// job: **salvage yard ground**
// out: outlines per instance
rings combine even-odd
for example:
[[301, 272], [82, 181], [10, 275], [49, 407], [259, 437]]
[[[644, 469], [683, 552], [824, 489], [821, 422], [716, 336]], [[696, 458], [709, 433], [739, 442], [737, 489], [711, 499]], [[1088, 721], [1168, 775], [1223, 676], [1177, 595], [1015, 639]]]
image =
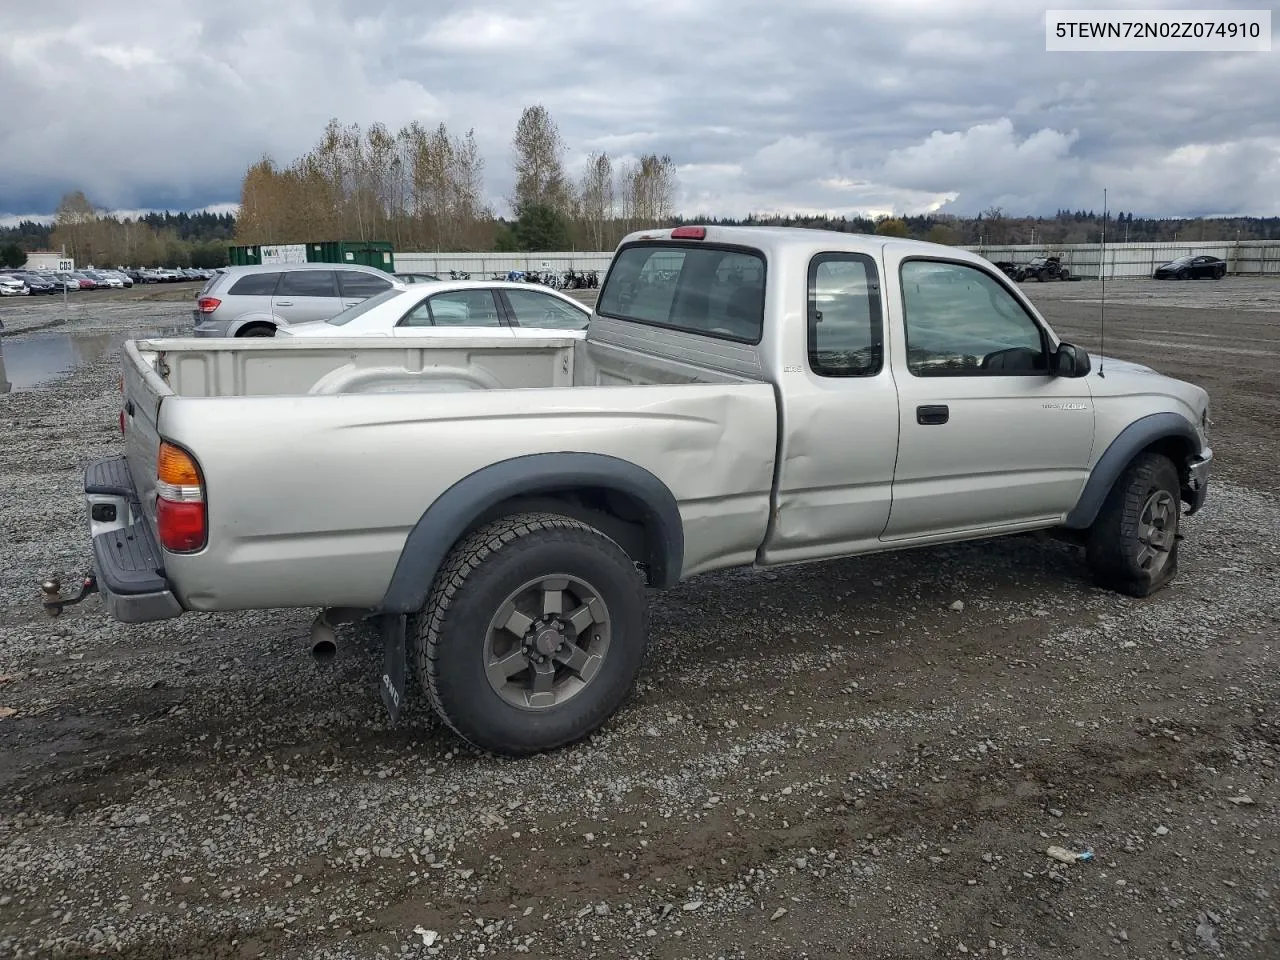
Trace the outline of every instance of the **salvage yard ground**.
[[[598, 736], [579, 746], [519, 762], [477, 755], [437, 726], [419, 697], [399, 727], [386, 724], [375, 687], [380, 654], [373, 636], [349, 627], [334, 665], [321, 669], [308, 656], [306, 612], [202, 615], [133, 628], [111, 622], [95, 597], [52, 621], [38, 607], [37, 579], [56, 569], [68, 583], [85, 570], [87, 543], [79, 486], [85, 463], [117, 451], [118, 344], [125, 335], [189, 327], [191, 305], [127, 292], [80, 296], [67, 323], [59, 299], [0, 303], [13, 391], [0, 402], [0, 957], [493, 957], [811, 958], [1280, 956], [1280, 385], [1280, 281], [1230, 278], [1217, 283], [1108, 283], [1106, 351], [1200, 383], [1210, 391], [1217, 467], [1206, 510], [1186, 522], [1180, 576], [1168, 590], [1142, 602], [1094, 589], [1075, 550], [1028, 536], [772, 571], [706, 575], [655, 598], [652, 653], [635, 698]], [[1027, 290], [1064, 337], [1096, 351], [1098, 284], [1026, 284]], [[1068, 865], [1045, 856], [1051, 844], [1094, 856]]]

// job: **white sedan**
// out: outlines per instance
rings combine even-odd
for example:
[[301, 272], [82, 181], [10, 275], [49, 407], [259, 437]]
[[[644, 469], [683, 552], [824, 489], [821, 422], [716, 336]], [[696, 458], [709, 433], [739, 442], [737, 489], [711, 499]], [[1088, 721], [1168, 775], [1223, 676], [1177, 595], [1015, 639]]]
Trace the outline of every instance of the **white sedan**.
[[517, 337], [544, 337], [550, 335], [583, 336], [592, 312], [580, 301], [548, 288], [519, 282], [443, 280], [413, 284], [406, 289], [390, 289], [367, 299], [326, 320], [278, 327], [276, 336], [333, 337], [360, 336], [473, 336], [489, 332]]

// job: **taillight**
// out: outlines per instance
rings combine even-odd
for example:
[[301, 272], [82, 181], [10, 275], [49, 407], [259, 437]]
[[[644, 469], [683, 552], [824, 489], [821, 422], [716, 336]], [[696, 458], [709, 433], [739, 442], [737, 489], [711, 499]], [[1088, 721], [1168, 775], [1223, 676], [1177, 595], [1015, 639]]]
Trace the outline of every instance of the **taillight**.
[[214, 312], [220, 305], [221, 301], [217, 298], [205, 296], [198, 299], [197, 304], [199, 311], [206, 314]]
[[157, 458], [156, 503], [156, 527], [162, 547], [172, 552], [192, 552], [203, 548], [207, 541], [207, 513], [199, 467], [192, 455], [176, 445], [162, 440]]

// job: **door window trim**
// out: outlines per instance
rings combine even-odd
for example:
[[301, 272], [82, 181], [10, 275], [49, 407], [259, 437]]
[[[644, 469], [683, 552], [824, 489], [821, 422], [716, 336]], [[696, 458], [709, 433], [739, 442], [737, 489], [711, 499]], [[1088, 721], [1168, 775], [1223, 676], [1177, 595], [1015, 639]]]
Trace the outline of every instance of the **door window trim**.
[[[280, 272], [280, 277], [272, 297], [301, 297], [340, 300], [340, 285], [334, 269], [321, 269], [319, 270], [296, 270], [292, 271], [286, 270]], [[328, 273], [332, 292], [327, 294], [287, 292], [283, 290], [286, 276], [296, 276], [304, 274], [311, 275], [318, 275]]]
[[[283, 271], [275, 270], [273, 271], [256, 271], [252, 273], [247, 273], [232, 277], [230, 284], [227, 288], [224, 296], [265, 297], [274, 297], [280, 285], [280, 281]], [[249, 277], [261, 277], [263, 276], [275, 276], [275, 282], [270, 291], [265, 293], [255, 293], [237, 292], [234, 288]], [[203, 292], [209, 292], [207, 286]]]
[[[435, 322], [427, 302], [432, 295], [428, 295], [422, 297], [415, 302], [413, 306], [404, 311], [401, 316], [394, 325], [395, 328], [402, 328], [411, 329], [425, 327], [435, 327]], [[409, 316], [420, 308], [427, 305], [427, 324], [410, 324], [406, 322]]]
[[408, 315], [422, 305], [426, 305], [431, 327], [455, 326], [451, 324], [443, 325], [436, 323], [430, 304], [431, 300], [440, 297], [463, 293], [481, 292], [489, 294], [493, 303], [498, 322], [494, 325], [484, 324], [468, 324], [456, 326], [474, 326], [484, 329], [510, 327], [500, 298], [495, 296], [496, 290], [490, 287], [477, 287], [433, 292], [421, 300], [413, 307], [406, 311], [396, 323], [396, 327], [411, 327], [404, 322]]
[[[1022, 300], [1020, 293], [1003, 273], [963, 259], [941, 256], [910, 255], [900, 258], [897, 269], [903, 326], [904, 361], [908, 372], [911, 376], [925, 380], [959, 377], [1053, 377], [1049, 367], [1055, 346], [1053, 339], [1048, 330]], [[922, 374], [912, 369], [909, 359], [910, 343], [910, 326], [903, 268], [909, 262], [919, 262], [945, 264], [969, 268], [983, 274], [1006, 292], [1031, 323], [1039, 335], [1046, 366], [1044, 370], [1025, 371], [996, 369], [992, 370], [968, 369]]]
[[[536, 289], [522, 290], [511, 290], [507, 288], [493, 288], [502, 307], [506, 320], [506, 325], [516, 329], [573, 329], [571, 328], [550, 328], [525, 326], [519, 322], [517, 310], [509, 298], [509, 293], [529, 293], [540, 297], [544, 297], [561, 306], [568, 311], [574, 309], [553, 294]], [[589, 311], [584, 321], [589, 322], [590, 316]], [[586, 329], [585, 323], [581, 329]]]
[[[352, 269], [348, 267], [338, 267], [334, 270], [340, 299], [367, 298], [385, 292], [395, 286], [390, 276], [382, 277], [364, 271]], [[357, 276], [373, 280], [385, 280], [388, 285], [374, 294], [347, 294], [343, 281], [344, 277]]]

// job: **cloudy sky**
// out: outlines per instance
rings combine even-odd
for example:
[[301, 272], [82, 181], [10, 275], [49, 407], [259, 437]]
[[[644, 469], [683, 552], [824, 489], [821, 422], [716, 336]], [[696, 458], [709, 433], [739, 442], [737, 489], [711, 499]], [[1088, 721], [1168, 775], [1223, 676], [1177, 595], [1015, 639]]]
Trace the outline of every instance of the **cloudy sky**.
[[[284, 164], [314, 145], [328, 119], [397, 127], [412, 120], [475, 132], [486, 159], [486, 189], [500, 214], [512, 183], [510, 137], [523, 106], [542, 102], [561, 128], [569, 171], [578, 172], [591, 150], [623, 159], [644, 152], [669, 153], [678, 164], [682, 211], [726, 215], [771, 211], [974, 213], [995, 204], [1012, 213], [1052, 213], [1060, 207], [1100, 209], [1103, 185], [1114, 209], [1149, 215], [1280, 214], [1280, 53], [1050, 53], [1045, 50], [1045, 8], [1107, 7], [1105, 0], [1040, 4], [1024, 0], [501, 0], [271, 0], [224, 0], [196, 5], [182, 0], [43, 0], [37, 16], [5, 17], [0, 37], [0, 217], [49, 214], [64, 191], [79, 188], [110, 210], [191, 209], [236, 202], [244, 167], [266, 153]], [[1129, 1], [1123, 7], [1204, 8], [1204, 0]]]

